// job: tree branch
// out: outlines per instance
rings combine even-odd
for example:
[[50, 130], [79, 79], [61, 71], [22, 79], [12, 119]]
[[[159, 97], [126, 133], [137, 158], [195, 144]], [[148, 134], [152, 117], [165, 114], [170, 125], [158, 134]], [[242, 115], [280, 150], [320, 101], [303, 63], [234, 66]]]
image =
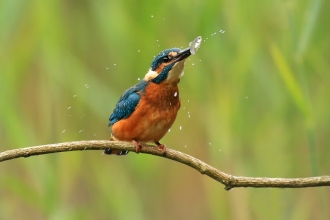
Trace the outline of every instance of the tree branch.
[[[198, 159], [184, 153], [170, 149], [168, 149], [165, 155], [156, 147], [152, 145], [143, 145], [140, 153], [150, 154], [170, 159], [189, 166], [221, 183], [225, 185], [226, 190], [237, 187], [254, 187], [261, 188], [265, 187], [280, 188], [302, 188], [309, 187], [330, 186], [330, 176], [311, 177], [303, 178], [277, 178], [255, 177], [249, 177], [235, 176], [222, 172]], [[115, 141], [94, 140], [90, 141], [83, 141], [69, 142], [31, 147], [9, 150], [0, 153], [0, 162], [17, 158], [24, 157], [61, 152], [72, 151], [94, 150], [117, 149], [122, 150], [135, 151], [135, 147], [132, 143]]]

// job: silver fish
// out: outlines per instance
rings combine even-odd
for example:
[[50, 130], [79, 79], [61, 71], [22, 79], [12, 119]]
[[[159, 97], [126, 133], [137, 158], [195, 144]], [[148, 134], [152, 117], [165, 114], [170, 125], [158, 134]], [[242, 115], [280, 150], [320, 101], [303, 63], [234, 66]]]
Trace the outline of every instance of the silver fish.
[[200, 36], [196, 38], [196, 39], [189, 43], [190, 51], [192, 55], [196, 53], [196, 52], [199, 48], [202, 41], [202, 37]]

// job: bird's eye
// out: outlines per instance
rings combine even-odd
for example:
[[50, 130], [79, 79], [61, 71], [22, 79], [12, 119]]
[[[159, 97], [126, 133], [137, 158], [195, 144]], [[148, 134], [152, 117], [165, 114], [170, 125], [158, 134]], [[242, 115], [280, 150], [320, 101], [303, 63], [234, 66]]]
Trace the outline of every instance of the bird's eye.
[[172, 58], [168, 56], [164, 56], [166, 57], [163, 57], [163, 62], [169, 62], [171, 59]]

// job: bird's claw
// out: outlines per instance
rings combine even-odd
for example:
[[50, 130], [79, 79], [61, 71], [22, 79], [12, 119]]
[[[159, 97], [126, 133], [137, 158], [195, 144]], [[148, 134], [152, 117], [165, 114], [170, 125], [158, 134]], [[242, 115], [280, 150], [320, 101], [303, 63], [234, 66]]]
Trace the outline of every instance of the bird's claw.
[[155, 142], [155, 144], [159, 147], [163, 154], [163, 155], [166, 154], [167, 149], [165, 145], [163, 144], [158, 143], [160, 142]]
[[135, 145], [135, 149], [136, 153], [139, 153], [141, 151], [142, 147], [142, 145], [140, 143], [133, 139], [132, 143]]

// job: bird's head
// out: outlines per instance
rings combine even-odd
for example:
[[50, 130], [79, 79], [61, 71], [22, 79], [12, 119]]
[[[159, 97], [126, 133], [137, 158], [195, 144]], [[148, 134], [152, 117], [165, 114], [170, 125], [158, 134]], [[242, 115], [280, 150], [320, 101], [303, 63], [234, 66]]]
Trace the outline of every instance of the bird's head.
[[151, 65], [151, 67], [147, 73], [144, 78], [145, 81], [151, 81], [158, 84], [165, 81], [178, 83], [179, 79], [183, 74], [184, 67], [184, 63], [187, 57], [191, 56], [191, 52], [189, 48], [182, 50], [178, 48], [172, 48], [163, 51], [156, 56]]

